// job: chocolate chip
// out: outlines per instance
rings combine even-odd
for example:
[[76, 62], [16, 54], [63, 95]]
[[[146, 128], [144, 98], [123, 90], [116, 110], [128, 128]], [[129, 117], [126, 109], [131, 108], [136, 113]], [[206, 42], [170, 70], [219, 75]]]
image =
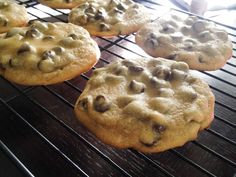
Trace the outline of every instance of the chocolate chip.
[[192, 51], [194, 48], [194, 46], [196, 43], [194, 40], [188, 39], [184, 41], [184, 49], [189, 50], [187, 51]]
[[206, 28], [206, 22], [203, 20], [197, 20], [197, 21], [193, 23], [192, 28], [197, 32], [201, 32], [205, 30]]
[[198, 58], [199, 63], [206, 63], [206, 62], [203, 57], [203, 56], [200, 55]]
[[107, 102], [106, 98], [102, 95], [98, 95], [95, 99], [93, 105], [94, 109], [98, 112], [102, 112], [101, 113], [105, 112], [110, 109], [111, 105]]
[[132, 80], [129, 85], [129, 87], [133, 92], [138, 93], [143, 93], [145, 90], [146, 86], [142, 83], [138, 82], [134, 80]]
[[123, 3], [119, 3], [117, 6], [118, 9], [123, 11], [124, 10], [126, 9], [124, 4]]
[[124, 12], [115, 7], [113, 10], [113, 13], [123, 14]]
[[164, 26], [163, 27], [161, 31], [161, 32], [166, 33], [173, 33], [175, 31], [173, 27], [170, 25], [168, 24]]
[[148, 46], [149, 47], [153, 49], [156, 48], [159, 44], [160, 43], [156, 40], [158, 39], [147, 39], [146, 43]]
[[160, 125], [155, 123], [152, 127], [153, 134], [151, 139], [147, 137], [146, 138], [144, 134], [144, 137], [140, 137], [139, 141], [144, 145], [148, 147], [154, 146], [158, 141], [159, 139], [160, 141], [161, 135], [166, 129], [164, 126]]
[[150, 33], [149, 36], [149, 38], [152, 38], [157, 39], [157, 37], [155, 33]]
[[158, 133], [163, 133], [166, 129], [166, 127], [162, 125], [158, 124], [155, 123], [152, 128], [153, 128], [154, 131]]
[[94, 7], [90, 6], [89, 7], [85, 9], [85, 13], [87, 14], [88, 13], [94, 14], [96, 11], [96, 9]]
[[21, 45], [17, 52], [17, 54], [21, 54], [26, 52], [30, 52], [32, 47], [27, 43], [25, 43]]
[[57, 46], [59, 47], [54, 47], [52, 50], [58, 55], [62, 54], [65, 50], [63, 47]]
[[173, 54], [171, 54], [166, 57], [168, 59], [172, 60], [176, 60], [178, 55], [175, 53]]
[[103, 11], [98, 10], [98, 11], [94, 18], [96, 19], [94, 20], [104, 20], [105, 19]]
[[136, 3], [131, 7], [135, 8], [139, 8], [139, 5]]
[[31, 29], [26, 32], [26, 37], [32, 38], [36, 38], [36, 37], [40, 36], [40, 33], [38, 29], [34, 28]]
[[68, 37], [72, 37], [72, 39], [76, 40], [80, 39], [79, 38], [76, 34], [72, 33], [73, 34], [69, 34]]
[[84, 111], [86, 111], [88, 110], [88, 99], [86, 98], [79, 100], [78, 104], [80, 108], [81, 107]]
[[100, 31], [109, 31], [110, 29], [109, 25], [104, 23], [100, 23], [100, 27], [99, 25]]
[[153, 76], [155, 76], [161, 79], [168, 80], [169, 80], [171, 73], [170, 68], [162, 66], [157, 66], [153, 71]]
[[0, 17], [0, 25], [3, 26], [7, 26], [9, 21], [9, 20], [4, 17]]
[[44, 36], [42, 40], [46, 41], [50, 41], [54, 39], [54, 37], [52, 36], [45, 36], [45, 38]]
[[5, 71], [6, 68], [5, 67], [1, 62], [0, 64], [0, 72]]
[[198, 97], [197, 93], [193, 93], [190, 97], [191, 101], [193, 101]]
[[55, 58], [55, 52], [51, 50], [47, 50], [43, 52], [42, 57], [43, 60], [50, 59], [51, 57], [51, 59]]
[[136, 73], [141, 73], [144, 69], [142, 67], [136, 66], [130, 66], [128, 67], [129, 71]]
[[72, 0], [64, 0], [64, 2], [68, 3], [72, 3]]

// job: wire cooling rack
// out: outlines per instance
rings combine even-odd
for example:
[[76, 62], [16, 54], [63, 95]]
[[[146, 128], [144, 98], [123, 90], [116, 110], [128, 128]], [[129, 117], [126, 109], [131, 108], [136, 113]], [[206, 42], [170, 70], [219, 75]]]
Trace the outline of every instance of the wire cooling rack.
[[[123, 176], [152, 177], [156, 176], [183, 177], [203, 177], [208, 176], [213, 177], [217, 176], [222, 177], [235, 177], [236, 171], [236, 58], [236, 28], [218, 23], [220, 26], [228, 31], [234, 46], [232, 59], [228, 60], [225, 66], [217, 71], [207, 72], [203, 72], [193, 71], [209, 84], [216, 98], [215, 113], [215, 118], [210, 128], [201, 132], [197, 140], [189, 142], [182, 147], [169, 150], [161, 153], [145, 154], [131, 149], [121, 150], [106, 145], [101, 142], [77, 121], [73, 112], [73, 107], [76, 100], [83, 90], [87, 81], [91, 75], [93, 69], [104, 66], [118, 58], [129, 58], [133, 57], [146, 56], [146, 54], [135, 44], [134, 39], [135, 34], [115, 37], [110, 39], [95, 37], [101, 51], [101, 57], [98, 63], [89, 71], [76, 78], [62, 83], [49, 86], [26, 87], [14, 84], [0, 77], [0, 176], [6, 177], [37, 176], [63, 177], [84, 176], [92, 176], [96, 177], [103, 176]], [[31, 20], [37, 20], [54, 22], [57, 21], [67, 22], [67, 17], [70, 10], [60, 10], [54, 9], [44, 6], [33, 0], [17, 0], [18, 3], [24, 5], [27, 9]], [[175, 13], [184, 14], [184, 12], [172, 10], [168, 8], [161, 6], [155, 0], [137, 1], [148, 7], [153, 14], [153, 19], [157, 18], [172, 11]]]

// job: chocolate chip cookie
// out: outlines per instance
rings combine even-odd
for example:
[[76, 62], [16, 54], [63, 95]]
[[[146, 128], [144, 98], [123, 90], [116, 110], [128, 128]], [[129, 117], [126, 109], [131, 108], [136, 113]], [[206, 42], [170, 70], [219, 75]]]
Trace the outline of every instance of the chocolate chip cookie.
[[134, 60], [121, 60], [108, 65], [103, 68], [96, 69], [87, 84], [83, 92], [78, 99], [75, 105], [75, 113], [80, 122], [84, 125], [99, 138], [106, 143], [121, 148], [133, 148], [143, 152], [159, 152], [182, 145], [188, 141], [196, 139], [198, 132], [209, 126], [213, 119], [214, 111], [214, 96], [209, 87], [206, 83], [189, 72], [187, 63], [167, 60], [162, 58], [139, 58]]
[[0, 0], [0, 33], [3, 33], [9, 30], [10, 28], [15, 27], [25, 26], [29, 20], [28, 17], [27, 12], [24, 6], [19, 5], [11, 1], [4, 0]]
[[6, 33], [0, 36], [0, 75], [13, 82], [25, 85], [44, 85], [58, 83], [72, 78], [90, 69], [97, 61], [100, 55], [100, 52], [97, 43], [92, 39], [91, 39], [89, 34], [84, 28], [68, 23], [63, 23], [59, 22], [53, 23], [46, 23], [35, 21], [27, 27], [17, 28], [13, 28]]
[[78, 6], [72, 9], [69, 15], [69, 21], [74, 24], [82, 26], [88, 30], [90, 34], [97, 36], [105, 36], [109, 37], [113, 36], [129, 34], [138, 30], [142, 26], [151, 20], [150, 14], [148, 10], [142, 5], [138, 3], [136, 3], [131, 0], [106, 0], [102, 1], [89, 1]]
[[182, 61], [188, 63], [191, 69], [202, 70], [215, 70], [221, 68], [232, 55], [232, 43], [228, 36], [227, 32], [224, 30], [219, 28], [212, 22], [207, 21], [194, 16], [189, 16], [185, 19], [179, 17], [175, 15], [165, 16], [157, 20], [152, 23], [146, 25], [138, 31], [135, 39], [137, 44], [146, 52], [150, 55], [154, 57], [162, 57], [167, 58], [171, 60]]

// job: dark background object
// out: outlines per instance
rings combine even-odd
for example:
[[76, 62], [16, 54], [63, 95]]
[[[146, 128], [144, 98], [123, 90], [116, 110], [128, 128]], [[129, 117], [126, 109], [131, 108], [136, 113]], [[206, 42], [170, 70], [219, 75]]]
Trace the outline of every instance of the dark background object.
[[[166, 151], [161, 153], [147, 154], [141, 153], [131, 149], [122, 150], [111, 147], [102, 143], [76, 120], [73, 111], [73, 106], [77, 98], [81, 93], [92, 72], [91, 70], [72, 80], [49, 86], [26, 87], [13, 84], [1, 77], [0, 78], [0, 177], [7, 177], [36, 176], [65, 177], [84, 176], [101, 177], [116, 176], [159, 177], [166, 176], [175, 177], [203, 177], [207, 176], [232, 177], [236, 174], [236, 56], [236, 29], [230, 26], [219, 24], [222, 28], [227, 30], [234, 46], [232, 59], [228, 60], [225, 66], [217, 71], [207, 72], [193, 71], [208, 83], [216, 97], [215, 114], [215, 118], [210, 128], [202, 131], [196, 141], [188, 142], [184, 146]], [[101, 58], [94, 68], [101, 67], [117, 58], [132, 57], [137, 57], [145, 55], [143, 51], [134, 43], [134, 34], [124, 36], [120, 36], [109, 39], [97, 37], [95, 39], [98, 43], [102, 53]], [[51, 9], [31, 0], [18, 0], [17, 2], [26, 6], [32, 19], [36, 19], [44, 21], [67, 21], [68, 10], [61, 10]], [[157, 0], [140, 1], [139, 2], [148, 7], [153, 13], [155, 19], [166, 13], [170, 13], [169, 9], [159, 5]], [[183, 14], [182, 12], [173, 11], [173, 12]]]

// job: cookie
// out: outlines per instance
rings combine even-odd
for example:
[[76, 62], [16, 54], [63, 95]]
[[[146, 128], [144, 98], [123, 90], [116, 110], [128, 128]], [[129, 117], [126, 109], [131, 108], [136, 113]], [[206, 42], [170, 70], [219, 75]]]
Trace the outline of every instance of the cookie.
[[227, 32], [222, 29], [220, 29], [212, 22], [207, 21], [193, 16], [189, 16], [185, 19], [179, 17], [175, 15], [171, 15], [169, 18], [165, 16], [152, 23], [146, 25], [141, 29], [137, 33], [135, 39], [137, 44], [146, 52], [150, 55], [154, 57], [162, 57], [178, 61], [183, 61], [187, 63], [191, 69], [202, 70], [215, 70], [221, 68], [232, 55], [232, 43], [228, 37]]
[[48, 6], [52, 8], [63, 9], [71, 9], [80, 4], [86, 2], [86, 0], [37, 0], [42, 4]]
[[7, 31], [11, 28], [14, 27], [18, 27], [25, 26], [28, 22], [29, 21], [28, 17], [27, 12], [24, 6], [19, 5], [11, 1], [6, 1], [0, 0], [0, 33], [3, 33]]
[[107, 37], [116, 36], [120, 34], [123, 35], [132, 33], [137, 31], [142, 26], [151, 20], [150, 14], [146, 8], [142, 5], [134, 2], [131, 0], [106, 0], [102, 1], [90, 1], [80, 5], [72, 9], [69, 15], [69, 22], [82, 26], [89, 31], [91, 35]]
[[76, 103], [74, 109], [79, 121], [104, 142], [120, 148], [132, 148], [144, 152], [159, 152], [182, 145], [188, 141], [193, 140], [197, 137], [198, 132], [209, 126], [213, 119], [214, 111], [214, 96], [209, 87], [206, 83], [189, 72], [188, 65], [184, 62], [180, 62], [172, 61], [161, 58], [139, 58], [134, 60], [128, 60], [118, 61], [108, 65], [104, 68], [96, 69]]
[[84, 28], [68, 23], [57, 22], [55, 23], [46, 23], [35, 21], [29, 27], [13, 28], [6, 33], [1, 35], [0, 40], [0, 75], [13, 82], [25, 85], [43, 85], [52, 84], [68, 80], [90, 69], [97, 61], [100, 56], [100, 52], [97, 43], [92, 39], [91, 39], [89, 34]]

